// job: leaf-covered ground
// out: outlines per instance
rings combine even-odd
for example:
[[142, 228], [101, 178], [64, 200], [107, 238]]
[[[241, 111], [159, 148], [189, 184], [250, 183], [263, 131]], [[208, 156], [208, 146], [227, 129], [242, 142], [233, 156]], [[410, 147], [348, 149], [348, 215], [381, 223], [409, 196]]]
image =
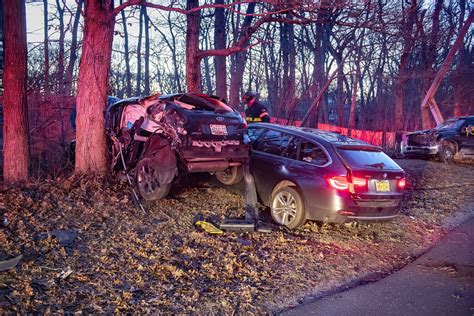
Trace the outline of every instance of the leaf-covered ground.
[[9, 225], [7, 229], [0, 229], [0, 260], [13, 257], [21, 253], [24, 257], [16, 268], [0, 273], [0, 313], [65, 312], [107, 313], [132, 311], [139, 313], [153, 312], [214, 314], [249, 313], [263, 314], [292, 306], [305, 296], [318, 294], [367, 275], [384, 274], [407, 263], [443, 235], [442, 223], [473, 202], [474, 167], [470, 165], [451, 165], [419, 160], [399, 160], [407, 172], [410, 185], [401, 216], [393, 222], [352, 227], [341, 225], [309, 223], [301, 230], [290, 232], [275, 227], [272, 233], [226, 233], [220, 236], [210, 235], [193, 227], [192, 220], [197, 212], [220, 219], [243, 215], [244, 201], [241, 196], [217, 185], [212, 181], [195, 181], [177, 186], [171, 197], [148, 206], [146, 214], [140, 213], [130, 201], [128, 186], [111, 179], [80, 177], [44, 182], [5, 190], [3, 197], [8, 208]]

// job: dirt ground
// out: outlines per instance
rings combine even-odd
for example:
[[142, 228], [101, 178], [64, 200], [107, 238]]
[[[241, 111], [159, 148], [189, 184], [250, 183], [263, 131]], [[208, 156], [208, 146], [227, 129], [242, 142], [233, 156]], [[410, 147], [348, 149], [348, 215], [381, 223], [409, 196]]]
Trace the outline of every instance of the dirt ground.
[[171, 197], [147, 206], [146, 214], [140, 213], [130, 200], [128, 186], [108, 178], [75, 177], [5, 189], [3, 193], [10, 223], [7, 229], [0, 229], [0, 261], [23, 253], [23, 258], [16, 268], [0, 273], [0, 313], [65, 312], [107, 313], [126, 312], [149, 313], [153, 312], [176, 313], [223, 314], [240, 313], [265, 314], [293, 306], [308, 295], [315, 295], [369, 275], [383, 275], [404, 265], [439, 239], [446, 231], [441, 225], [473, 201], [474, 165], [447, 165], [431, 161], [413, 160], [397, 160], [406, 171], [409, 185], [401, 214], [394, 222], [353, 227], [309, 222], [301, 230], [290, 232], [275, 226], [272, 233], [226, 233], [222, 235], [210, 235], [194, 227], [192, 223], [195, 214], [201, 213], [216, 220], [243, 215], [244, 200], [240, 195], [205, 178], [183, 181], [174, 188]]

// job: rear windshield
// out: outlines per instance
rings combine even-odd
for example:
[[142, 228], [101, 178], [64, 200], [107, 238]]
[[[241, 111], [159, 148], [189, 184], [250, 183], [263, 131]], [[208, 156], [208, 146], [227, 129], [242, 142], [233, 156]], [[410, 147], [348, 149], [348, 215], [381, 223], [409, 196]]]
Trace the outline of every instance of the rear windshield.
[[374, 169], [393, 170], [397, 170], [401, 169], [393, 160], [382, 151], [372, 150], [364, 150], [348, 149], [338, 148], [338, 152], [349, 166], [350, 168], [357, 169]]

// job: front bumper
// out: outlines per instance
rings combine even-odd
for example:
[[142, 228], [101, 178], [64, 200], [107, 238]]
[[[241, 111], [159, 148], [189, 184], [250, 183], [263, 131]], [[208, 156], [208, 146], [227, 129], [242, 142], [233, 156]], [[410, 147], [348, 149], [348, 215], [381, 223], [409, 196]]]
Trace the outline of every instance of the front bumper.
[[438, 153], [438, 147], [437, 145], [431, 146], [414, 146], [403, 144], [402, 144], [401, 148], [401, 152], [403, 155], [412, 156], [426, 156], [437, 155]]

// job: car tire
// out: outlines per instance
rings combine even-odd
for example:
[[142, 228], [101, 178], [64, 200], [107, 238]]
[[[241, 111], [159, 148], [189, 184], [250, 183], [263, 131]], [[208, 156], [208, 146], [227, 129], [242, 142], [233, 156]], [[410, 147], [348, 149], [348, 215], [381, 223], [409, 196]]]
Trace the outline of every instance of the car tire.
[[154, 159], [146, 158], [140, 161], [137, 165], [136, 170], [136, 187], [138, 192], [143, 199], [147, 201], [152, 201], [161, 199], [167, 196], [170, 190], [171, 186], [171, 181], [168, 181], [170, 171], [163, 170], [159, 170], [153, 160]]
[[301, 195], [295, 187], [283, 187], [276, 191], [272, 196], [270, 204], [270, 209], [272, 218], [277, 224], [285, 226], [290, 229], [295, 229], [303, 225], [306, 219], [305, 209], [303, 199]]
[[223, 171], [216, 172], [215, 175], [216, 179], [220, 182], [225, 185], [233, 185], [238, 183], [242, 181], [244, 176], [242, 166], [232, 166], [234, 167], [230, 167]]
[[444, 163], [453, 163], [454, 161], [454, 156], [456, 153], [454, 145], [449, 143], [443, 143], [441, 147], [441, 151], [439, 152], [439, 156], [440, 160]]

